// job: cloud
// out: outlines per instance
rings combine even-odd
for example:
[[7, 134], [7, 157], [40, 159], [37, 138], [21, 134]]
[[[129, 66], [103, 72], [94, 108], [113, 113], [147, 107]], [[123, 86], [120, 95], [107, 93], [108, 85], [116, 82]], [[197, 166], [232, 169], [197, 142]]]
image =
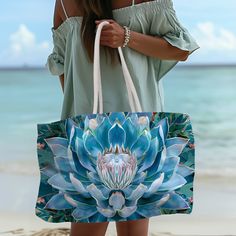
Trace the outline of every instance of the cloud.
[[9, 46], [5, 51], [4, 50], [0, 56], [0, 64], [3, 65], [25, 65], [23, 64], [32, 65], [41, 64], [45, 61], [45, 57], [48, 53], [50, 49], [49, 41], [37, 42], [35, 34], [29, 30], [25, 24], [20, 24], [16, 32], [12, 33], [9, 37]]
[[11, 49], [11, 51], [14, 56], [23, 55], [23, 53], [27, 53], [31, 51], [32, 50], [39, 50], [46, 49], [50, 46], [49, 45], [47, 42], [47, 41], [37, 44], [36, 41], [35, 35], [31, 32], [29, 30], [24, 24], [21, 24], [16, 32], [10, 35]]
[[236, 50], [236, 35], [232, 32], [229, 30], [222, 27], [219, 27], [212, 22], [209, 21], [201, 23], [198, 23], [196, 28], [193, 32], [194, 35], [196, 39], [201, 46], [201, 47], [205, 52], [214, 50], [215, 51], [223, 52], [229, 51], [227, 52], [232, 52], [232, 50]]

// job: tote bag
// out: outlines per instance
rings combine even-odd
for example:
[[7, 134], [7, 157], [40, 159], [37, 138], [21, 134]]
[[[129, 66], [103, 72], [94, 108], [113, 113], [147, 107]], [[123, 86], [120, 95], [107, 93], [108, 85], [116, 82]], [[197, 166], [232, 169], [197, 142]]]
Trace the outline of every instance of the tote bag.
[[[96, 222], [136, 220], [166, 214], [174, 214], [178, 213], [187, 214], [191, 213], [193, 204], [194, 156], [194, 137], [189, 115], [181, 113], [158, 111], [143, 112], [131, 77], [124, 59], [121, 47], [118, 48], [131, 111], [103, 112], [100, 63], [100, 36], [102, 28], [109, 21], [103, 21], [97, 28], [95, 40], [93, 73], [94, 87], [94, 95], [93, 114], [82, 114], [62, 120], [44, 124], [37, 124], [38, 135], [37, 140], [37, 152], [40, 175], [40, 183], [35, 208], [35, 214], [46, 222]], [[99, 113], [97, 110], [99, 103]]]

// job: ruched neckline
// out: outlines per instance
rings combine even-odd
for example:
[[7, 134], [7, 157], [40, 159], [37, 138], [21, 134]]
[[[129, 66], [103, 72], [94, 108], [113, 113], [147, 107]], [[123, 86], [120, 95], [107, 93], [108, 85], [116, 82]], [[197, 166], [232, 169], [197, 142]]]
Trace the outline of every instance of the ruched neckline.
[[[136, 15], [138, 11], [146, 10], [146, 8], [156, 9], [154, 8], [157, 7], [169, 7], [173, 6], [173, 1], [171, 0], [154, 0], [152, 1], [144, 2], [133, 5], [128, 6], [120, 8], [114, 9], [112, 10], [114, 18], [117, 19], [123, 19], [129, 17], [132, 11], [133, 11]], [[77, 23], [81, 23], [83, 18], [83, 16], [70, 16], [60, 24], [56, 29], [53, 27], [51, 27], [51, 31], [54, 33], [59, 32], [63, 32], [65, 28], [66, 26], [67, 28], [68, 23], [73, 23], [71, 22]]]

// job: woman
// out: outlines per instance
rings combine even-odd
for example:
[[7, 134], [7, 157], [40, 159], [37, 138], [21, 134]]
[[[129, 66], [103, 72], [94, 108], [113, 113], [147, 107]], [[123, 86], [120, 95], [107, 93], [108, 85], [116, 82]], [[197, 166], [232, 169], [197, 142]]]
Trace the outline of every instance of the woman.
[[[106, 18], [111, 24], [103, 26], [100, 43], [103, 47], [101, 51], [102, 85], [104, 101], [104, 112], [117, 111], [130, 111], [124, 80], [118, 57], [117, 48], [121, 46], [143, 109], [147, 111], [163, 111], [164, 104], [162, 84], [161, 78], [180, 61], [186, 61], [189, 55], [200, 47], [186, 28], [182, 26], [177, 17], [174, 10], [172, 0], [157, 0], [151, 1], [135, 0], [72, 0], [68, 1], [56, 0], [54, 12], [54, 24], [52, 28], [54, 48], [47, 60], [47, 66], [51, 74], [59, 76], [64, 96], [61, 119], [65, 119], [79, 114], [92, 113], [93, 99], [93, 81], [92, 77], [93, 63], [93, 50], [95, 31], [98, 24]], [[143, 236], [148, 235], [148, 228], [149, 218], [144, 219], [116, 222], [118, 236]], [[109, 221], [100, 223], [71, 223], [71, 236], [105, 235]], [[125, 44], [125, 35], [127, 31], [123, 26], [130, 28], [130, 35]]]

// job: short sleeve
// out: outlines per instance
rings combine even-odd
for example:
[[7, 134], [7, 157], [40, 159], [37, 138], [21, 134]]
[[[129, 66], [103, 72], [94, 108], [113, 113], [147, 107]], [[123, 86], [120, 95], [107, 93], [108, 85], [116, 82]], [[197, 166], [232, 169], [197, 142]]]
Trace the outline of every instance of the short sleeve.
[[[169, 6], [157, 13], [153, 15], [153, 20], [151, 26], [151, 31], [155, 36], [155, 34], [163, 38], [172, 45], [180, 49], [189, 51], [189, 55], [195, 51], [200, 48], [200, 47], [194, 38], [190, 33], [187, 28], [182, 25], [177, 16], [174, 8], [172, 0], [170, 2]], [[157, 60], [158, 77], [157, 79], [159, 80], [176, 65], [180, 61], [174, 60]]]
[[51, 28], [53, 41], [53, 49], [51, 53], [48, 57], [45, 65], [52, 75], [62, 75], [64, 72], [64, 66], [65, 48], [65, 40], [61, 34], [56, 30], [53, 29], [55, 28]]

